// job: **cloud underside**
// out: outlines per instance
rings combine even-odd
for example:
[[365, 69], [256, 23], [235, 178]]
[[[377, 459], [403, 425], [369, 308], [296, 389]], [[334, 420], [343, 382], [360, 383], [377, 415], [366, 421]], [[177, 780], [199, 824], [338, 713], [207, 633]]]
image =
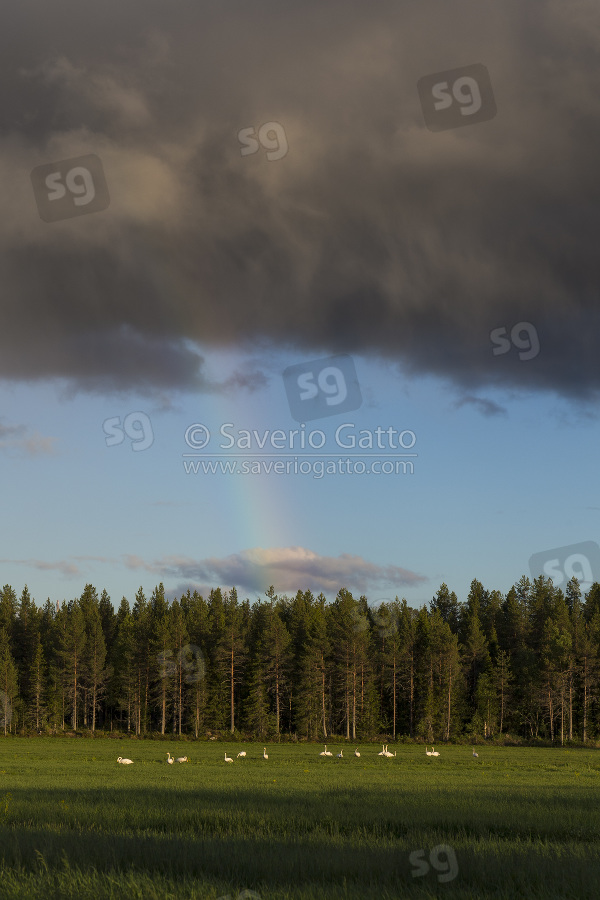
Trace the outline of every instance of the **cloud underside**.
[[[589, 400], [600, 387], [600, 355], [596, 351], [600, 309], [600, 215], [599, 18], [594, 0], [569, 3], [509, 0], [492, 10], [472, 0], [438, 0], [426, 6], [411, 3], [307, 2], [297, 9], [269, 2], [187, 9], [166, 17], [158, 7], [132, 0], [125, 11], [114, 5], [119, 28], [105, 9], [81, 11], [78, 4], [56, 22], [46, 4], [35, 2], [13, 13], [13, 46], [2, 60], [0, 168], [4, 189], [0, 242], [3, 324], [0, 334], [0, 377], [21, 380], [62, 377], [81, 390], [212, 390], [203, 372], [201, 346], [278, 347], [317, 353], [347, 352], [396, 360], [406, 371], [447, 377], [470, 393], [486, 386], [546, 390]], [[102, 159], [111, 204], [100, 212], [48, 224], [39, 217], [29, 174], [38, 165], [91, 153]], [[498, 113], [488, 121], [435, 133], [426, 128], [415, 85], [425, 75], [482, 62], [490, 74]], [[269, 162], [264, 149], [243, 157], [237, 132], [270, 121], [282, 124], [289, 149], [284, 157]], [[494, 356], [490, 332], [530, 322], [539, 334], [540, 353], [524, 362], [515, 350]], [[261, 387], [260, 372], [249, 381], [232, 379], [231, 386]]]
[[189, 587], [206, 590], [207, 586], [235, 586], [240, 591], [261, 594], [273, 585], [277, 591], [295, 594], [297, 590], [309, 590], [316, 593], [335, 594], [343, 587], [360, 594], [375, 591], [400, 589], [427, 582], [427, 577], [395, 565], [380, 566], [354, 555], [342, 554], [337, 557], [324, 557], [302, 547], [282, 548], [254, 548], [222, 558], [209, 558], [201, 560], [172, 556], [149, 562], [135, 556], [128, 556], [125, 561], [128, 568], [146, 570], [170, 585], [177, 580], [177, 593]]
[[239, 593], [262, 594], [273, 584], [277, 592], [294, 594], [299, 590], [335, 594], [342, 588], [361, 594], [385, 593], [393, 595], [405, 588], [419, 585], [429, 580], [424, 576], [396, 565], [377, 565], [356, 555], [342, 554], [336, 557], [325, 557], [303, 547], [253, 548], [222, 558], [193, 559], [188, 557], [168, 556], [152, 561], [129, 553], [121, 559], [87, 556], [55, 561], [45, 561], [37, 559], [0, 560], [3, 563], [18, 563], [43, 571], [57, 571], [66, 578], [83, 577], [90, 581], [90, 567], [109, 565], [113, 567], [124, 565], [128, 569], [151, 574], [155, 583], [163, 582], [171, 595], [178, 596], [189, 588], [206, 594], [213, 587], [228, 589], [235, 585]]

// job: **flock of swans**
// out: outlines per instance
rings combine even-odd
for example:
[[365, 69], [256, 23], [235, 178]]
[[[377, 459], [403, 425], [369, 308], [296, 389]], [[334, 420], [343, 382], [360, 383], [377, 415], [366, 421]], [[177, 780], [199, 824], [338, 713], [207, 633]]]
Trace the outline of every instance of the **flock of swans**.
[[[184, 763], [189, 762], [188, 756], [175, 758], [168, 751], [167, 756], [167, 763], [171, 765], [175, 763]], [[382, 745], [382, 751], [376, 754], [381, 757], [396, 758], [396, 750], [392, 754], [388, 749], [388, 745]], [[425, 750], [427, 757], [439, 757], [440, 753], [432, 746], [431, 751], [426, 744]], [[324, 750], [319, 753], [319, 757], [333, 757], [333, 753], [327, 749], [327, 745], [324, 745]], [[123, 765], [129, 765], [133, 764], [133, 760], [126, 758], [118, 757], [117, 762]], [[226, 763], [233, 763], [233, 758], [228, 756], [226, 751], [223, 758]], [[237, 754], [237, 758], [246, 758], [247, 754], [246, 751], [241, 751]], [[338, 760], [344, 759], [343, 754], [343, 748], [337, 755]], [[264, 746], [263, 751], [263, 759], [268, 760], [268, 755]], [[355, 757], [360, 758], [361, 755], [357, 747], [354, 752]], [[473, 747], [473, 757], [478, 758], [478, 754]]]
[[[170, 751], [167, 754], [167, 763], [173, 765], [175, 762], [180, 763], [185, 763], [189, 761], [188, 756], [176, 758], [171, 757]], [[133, 764], [133, 760], [126, 758], [118, 757], [117, 762], [123, 765], [129, 765]]]
[[[388, 745], [382, 745], [382, 751], [377, 754], [379, 757], [395, 758], [397, 754], [397, 750], [393, 753], [388, 750]], [[431, 751], [427, 750], [427, 745], [425, 749], [427, 757], [439, 757], [440, 753], [432, 746]], [[331, 757], [333, 756], [332, 752], [327, 749], [327, 745], [324, 745], [324, 750], [319, 753], [319, 756], [324, 757]], [[360, 758], [361, 755], [357, 747], [354, 752], [355, 757]], [[339, 759], [343, 759], [343, 750], [341, 750], [337, 757]], [[473, 756], [478, 758], [478, 754], [473, 749]]]
[[169, 751], [167, 754], [168, 757], [167, 762], [168, 764], [172, 764], [175, 762], [180, 763], [184, 763], [189, 761], [187, 756], [175, 759], [171, 756]]

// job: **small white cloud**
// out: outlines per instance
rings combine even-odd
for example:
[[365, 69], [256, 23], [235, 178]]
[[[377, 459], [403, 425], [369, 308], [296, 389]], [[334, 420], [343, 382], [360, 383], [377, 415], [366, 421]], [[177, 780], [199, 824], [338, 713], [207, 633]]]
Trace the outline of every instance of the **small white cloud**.
[[14, 456], [30, 456], [51, 455], [55, 454], [55, 445], [58, 438], [40, 435], [37, 431], [30, 434], [27, 426], [23, 424], [7, 425], [0, 423], [0, 451], [7, 451]]

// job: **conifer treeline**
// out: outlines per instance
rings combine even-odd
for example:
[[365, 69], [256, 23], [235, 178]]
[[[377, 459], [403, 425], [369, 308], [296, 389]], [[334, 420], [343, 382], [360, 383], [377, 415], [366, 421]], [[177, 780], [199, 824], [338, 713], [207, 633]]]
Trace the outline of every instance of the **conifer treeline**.
[[132, 607], [124, 597], [116, 613], [109, 596], [87, 584], [81, 596], [58, 609], [49, 601], [38, 609], [25, 586], [19, 599], [9, 584], [0, 591], [0, 727], [5, 731], [120, 730], [143, 736], [155, 732], [203, 737], [208, 732], [240, 732], [263, 740], [277, 736], [318, 740], [335, 735], [358, 741], [384, 734], [437, 740], [507, 735], [586, 742], [600, 738], [600, 584], [594, 583], [584, 598], [574, 577], [563, 592], [542, 576], [531, 581], [525, 576], [504, 596], [474, 580], [464, 603], [443, 583], [428, 607], [414, 610], [401, 599], [372, 608], [365, 596], [356, 599], [344, 588], [330, 604], [324, 596], [300, 591], [293, 597], [277, 596], [272, 587], [260, 602], [239, 601], [236, 590], [213, 589], [206, 600], [194, 591], [169, 604], [161, 583], [148, 601], [140, 587]]

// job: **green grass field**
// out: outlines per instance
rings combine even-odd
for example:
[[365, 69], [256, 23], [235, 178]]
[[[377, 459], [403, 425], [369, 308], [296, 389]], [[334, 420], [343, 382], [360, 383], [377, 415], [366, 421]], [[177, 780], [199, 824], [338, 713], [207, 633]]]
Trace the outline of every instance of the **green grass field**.
[[[0, 743], [0, 898], [130, 898], [184, 900], [225, 897], [252, 890], [262, 898], [382, 900], [401, 897], [486, 898], [595, 898], [600, 897], [600, 751], [479, 747], [479, 759], [473, 759], [471, 747], [439, 746], [440, 758], [427, 758], [423, 746], [399, 745], [395, 759], [377, 757], [380, 745], [361, 745], [361, 759], [354, 758], [354, 747], [344, 746], [344, 760], [319, 758], [320, 745], [269, 745], [267, 762], [262, 757], [262, 745], [97, 739], [1, 738]], [[166, 752], [191, 757], [189, 764], [167, 766]], [[117, 765], [117, 756], [133, 758], [133, 766]], [[234, 758], [240, 749], [247, 750], [247, 759]], [[336, 754], [342, 745], [339, 741], [329, 748]], [[235, 762], [224, 763], [225, 749]]]

